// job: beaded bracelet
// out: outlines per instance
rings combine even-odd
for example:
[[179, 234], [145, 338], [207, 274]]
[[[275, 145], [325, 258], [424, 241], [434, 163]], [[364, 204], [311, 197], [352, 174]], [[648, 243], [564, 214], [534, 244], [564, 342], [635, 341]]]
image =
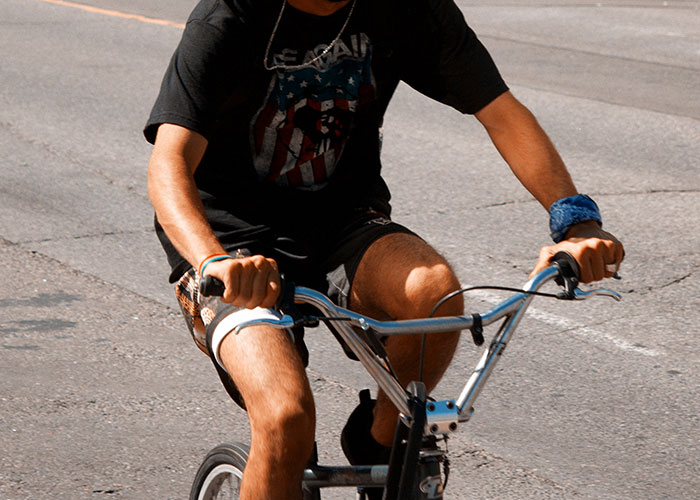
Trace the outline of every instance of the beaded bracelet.
[[234, 259], [230, 255], [223, 253], [219, 253], [217, 254], [213, 254], [203, 259], [199, 267], [199, 277], [203, 276], [204, 270], [210, 263], [223, 260], [230, 259]]
[[549, 209], [551, 236], [555, 243], [558, 243], [564, 239], [566, 233], [570, 227], [581, 222], [588, 221], [595, 221], [602, 226], [602, 220], [600, 212], [596, 203], [587, 195], [579, 194], [579, 195], [562, 198], [551, 205]]

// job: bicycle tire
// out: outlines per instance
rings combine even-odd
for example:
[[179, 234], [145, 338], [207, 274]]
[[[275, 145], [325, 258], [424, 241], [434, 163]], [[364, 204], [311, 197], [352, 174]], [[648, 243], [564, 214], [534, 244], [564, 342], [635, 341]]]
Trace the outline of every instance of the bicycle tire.
[[222, 444], [209, 451], [199, 468], [195, 477], [190, 494], [190, 500], [234, 500], [240, 498], [240, 486], [243, 473], [248, 459], [249, 446], [238, 443]]

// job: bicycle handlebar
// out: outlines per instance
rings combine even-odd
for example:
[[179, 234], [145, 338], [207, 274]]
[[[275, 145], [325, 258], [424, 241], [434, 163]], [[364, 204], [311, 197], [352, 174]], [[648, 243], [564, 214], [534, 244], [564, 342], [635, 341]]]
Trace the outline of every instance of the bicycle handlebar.
[[[282, 282], [282, 291], [276, 308], [288, 313], [280, 320], [254, 320], [239, 326], [239, 328], [247, 327], [253, 324], [264, 324], [280, 328], [287, 328], [305, 320], [305, 318], [289, 317], [296, 316], [293, 306], [294, 302], [307, 303], [322, 311], [325, 316], [340, 316], [352, 326], [365, 330], [371, 330], [382, 336], [402, 335], [418, 333], [435, 333], [473, 328], [476, 316], [481, 326], [486, 326], [519, 309], [528, 298], [546, 282], [553, 279], [565, 289], [556, 298], [567, 300], [583, 300], [598, 295], [611, 297], [619, 301], [621, 296], [612, 290], [600, 289], [583, 292], [578, 287], [579, 266], [573, 257], [565, 252], [559, 252], [552, 258], [552, 265], [540, 272], [529, 281], [520, 293], [516, 293], [485, 313], [471, 316], [442, 317], [392, 321], [378, 321], [337, 306], [328, 297], [317, 291]], [[200, 294], [207, 296], [221, 296], [225, 289], [224, 284], [219, 280], [211, 276], [204, 276], [200, 283]]]
[[225, 290], [225, 286], [223, 282], [218, 279], [208, 275], [205, 276], [200, 279], [200, 293], [205, 296], [223, 296]]
[[[306, 325], [309, 317], [299, 317], [294, 306], [295, 302], [310, 304], [322, 313], [320, 317], [311, 320], [325, 319], [335, 321], [334, 329], [384, 391], [402, 415], [410, 415], [405, 389], [387, 368], [382, 357], [364, 340], [359, 336], [357, 331], [371, 331], [381, 336], [438, 333], [485, 327], [501, 319], [505, 321], [485, 351], [455, 404], [456, 417], [461, 422], [469, 420], [473, 411], [473, 405], [503, 350], [520, 322], [536, 291], [549, 281], [554, 280], [566, 290], [557, 298], [571, 300], [582, 300], [597, 295], [610, 296], [620, 301], [620, 295], [613, 291], [601, 289], [584, 292], [578, 289], [578, 265], [571, 255], [562, 252], [555, 255], [550, 266], [541, 271], [527, 282], [521, 291], [507, 298], [485, 313], [466, 316], [435, 317], [407, 320], [379, 321], [335, 305], [327, 296], [313, 289], [284, 284], [280, 296], [279, 310], [284, 314], [280, 320], [258, 319], [238, 325], [237, 330], [256, 325], [267, 325], [277, 328], [289, 328], [298, 324]], [[211, 276], [201, 278], [200, 291], [203, 295], [221, 295], [224, 291], [223, 283]]]
[[[574, 298], [574, 290], [578, 284], [580, 277], [580, 269], [575, 259], [568, 252], [558, 252], [552, 259], [552, 266], [556, 267], [559, 271], [559, 276], [555, 279], [559, 285], [565, 287], [568, 282], [574, 287], [566, 290], [567, 298]], [[213, 276], [207, 275], [200, 279], [200, 293], [205, 296], [222, 296], [225, 291], [225, 284]], [[283, 283], [282, 290], [285, 288]]]

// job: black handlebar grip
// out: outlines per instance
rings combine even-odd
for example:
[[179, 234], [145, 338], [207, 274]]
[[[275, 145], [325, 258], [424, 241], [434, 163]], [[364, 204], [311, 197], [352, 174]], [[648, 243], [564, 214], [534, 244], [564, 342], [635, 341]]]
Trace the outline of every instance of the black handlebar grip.
[[[224, 283], [218, 279], [209, 275], [207, 275], [200, 279], [200, 293], [204, 296], [223, 296], [225, 289]], [[278, 306], [284, 303], [289, 304], [294, 304], [294, 291], [295, 287], [293, 283], [286, 282], [283, 276], [280, 276], [282, 293], [280, 295], [278, 302]]]
[[225, 286], [223, 282], [216, 278], [212, 276], [206, 275], [201, 279], [200, 284], [200, 293], [205, 296], [222, 296], [225, 290]]
[[563, 278], [575, 278], [578, 282], [580, 279], [580, 269], [578, 264], [574, 257], [567, 252], [561, 251], [558, 252], [552, 257], [551, 262], [558, 267]]
[[580, 269], [578, 264], [571, 254], [562, 251], [555, 254], [551, 261], [559, 270], [559, 276], [555, 278], [555, 282], [560, 286], [564, 287], [565, 291], [559, 294], [559, 298], [563, 299], [572, 300], [576, 299], [576, 289], [579, 283], [580, 275]]

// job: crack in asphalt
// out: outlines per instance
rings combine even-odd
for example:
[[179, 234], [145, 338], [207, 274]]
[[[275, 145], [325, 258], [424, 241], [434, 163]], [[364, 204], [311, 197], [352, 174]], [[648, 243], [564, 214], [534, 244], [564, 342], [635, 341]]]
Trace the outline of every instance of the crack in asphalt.
[[135, 234], [142, 234], [153, 233], [154, 231], [153, 227], [139, 229], [116, 231], [110, 231], [98, 233], [92, 233], [63, 237], [24, 240], [16, 242], [16, 244], [21, 245], [36, 243], [43, 243], [61, 241], [77, 240], [102, 237], [107, 236], [117, 236]]
[[620, 292], [623, 294], [627, 294], [631, 295], [636, 294], [645, 294], [666, 288], [676, 285], [681, 283], [687, 279], [692, 277], [696, 273], [690, 272], [678, 278], [672, 280], [668, 282], [655, 286], [650, 285], [636, 289], [631, 289]]
[[690, 114], [671, 111], [667, 109], [652, 107], [647, 107], [629, 103], [622, 102], [618, 100], [602, 98], [598, 96], [594, 97], [583, 93], [570, 91], [565, 91], [561, 89], [555, 89], [551, 87], [531, 85], [517, 81], [514, 85], [534, 91], [572, 98], [591, 101], [613, 106], [617, 106], [630, 109], [641, 110], [645, 112], [662, 114], [662, 115], [700, 121], [700, 117]]
[[693, 273], [689, 273], [677, 279], [673, 280], [672, 281], [661, 286], [658, 288], [665, 288], [671, 286], [675, 284], [678, 284], [685, 280], [693, 275]]
[[6, 130], [11, 135], [22, 142], [29, 145], [36, 146], [48, 153], [59, 158], [70, 162], [76, 165], [87, 169], [97, 174], [107, 180], [110, 185], [116, 184], [116, 181], [110, 177], [104, 172], [85, 163], [74, 157], [69, 156], [52, 146], [38, 139], [30, 137], [20, 132], [12, 123], [6, 122], [0, 122], [0, 127]]
[[161, 306], [168, 312], [162, 316], [176, 315], [180, 315], [180, 310], [161, 301], [138, 292], [137, 290], [128, 288], [123, 285], [109, 281], [97, 275], [76, 268], [67, 263], [36, 250], [26, 247], [21, 243], [14, 242], [5, 238], [0, 235], [0, 250], [2, 250], [2, 246], [5, 245], [19, 249], [24, 252], [30, 253], [33, 258], [38, 258], [56, 265], [69, 272], [79, 275], [96, 283], [116, 288], [134, 296], [149, 304]]
[[[618, 196], [635, 196], [655, 194], [696, 194], [700, 193], [700, 188], [689, 188], [685, 189], [677, 188], [662, 188], [660, 189], [651, 189], [640, 191], [629, 191], [613, 192], [599, 193], [593, 192], [587, 193], [591, 196], [600, 198]], [[521, 199], [509, 200], [491, 203], [470, 208], [469, 210], [475, 209], [476, 210], [494, 208], [511, 205], [537, 203], [537, 201], [533, 198], [525, 198]]]
[[[138, 194], [136, 189], [132, 186], [122, 183], [118, 180], [115, 180], [106, 173], [90, 164], [85, 162], [58, 149], [53, 146], [38, 139], [27, 136], [18, 130], [12, 123], [4, 121], [0, 121], [0, 129], [4, 129], [13, 137], [25, 144], [37, 147], [50, 155], [79, 167], [95, 174], [107, 181], [107, 185], [116, 186], [131, 194]], [[138, 195], [143, 198], [145, 195]]]
[[567, 486], [559, 483], [551, 479], [538, 474], [536, 469], [532, 469], [512, 462], [500, 456], [494, 455], [479, 447], [472, 445], [472, 449], [464, 449], [450, 450], [449, 454], [450, 462], [463, 457], [467, 459], [475, 459], [481, 461], [476, 466], [477, 469], [492, 466], [512, 469], [513, 473], [521, 476], [534, 478], [537, 481], [562, 491], [566, 491], [568, 495], [579, 496], [579, 493]]
[[625, 56], [609, 54], [567, 47], [561, 47], [533, 41], [516, 39], [502, 36], [483, 33], [478, 36], [483, 39], [490, 39], [522, 45], [578, 54], [603, 58], [607, 59], [631, 62], [639, 64], [644, 64], [657, 67], [662, 67], [670, 69], [682, 69], [696, 73], [700, 73], [697, 68], [666, 63], [652, 62]]

